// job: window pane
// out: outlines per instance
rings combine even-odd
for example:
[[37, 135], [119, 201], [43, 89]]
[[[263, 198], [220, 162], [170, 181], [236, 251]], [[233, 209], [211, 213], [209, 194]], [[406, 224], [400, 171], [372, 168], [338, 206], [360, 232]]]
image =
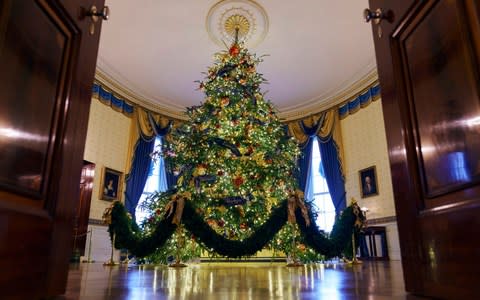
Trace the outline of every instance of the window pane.
[[312, 185], [313, 192], [314, 198], [313, 202], [318, 210], [318, 216], [316, 222], [319, 228], [327, 232], [331, 232], [335, 219], [335, 209], [329, 192], [327, 183], [321, 168], [321, 156], [319, 147], [319, 143], [316, 137], [313, 144], [312, 155], [312, 159], [310, 169], [313, 184]]

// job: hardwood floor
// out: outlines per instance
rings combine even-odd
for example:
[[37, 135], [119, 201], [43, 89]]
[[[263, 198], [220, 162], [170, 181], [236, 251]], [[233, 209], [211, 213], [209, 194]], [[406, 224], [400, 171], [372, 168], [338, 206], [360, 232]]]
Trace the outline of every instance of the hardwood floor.
[[124, 266], [105, 267], [100, 263], [72, 265], [70, 269], [66, 294], [56, 299], [197, 299], [329, 299], [427, 299], [409, 295], [404, 291], [404, 287], [401, 263], [397, 261], [369, 261], [361, 265], [329, 264], [315, 264], [289, 268], [282, 263], [200, 263], [177, 269], [164, 266], [150, 267]]

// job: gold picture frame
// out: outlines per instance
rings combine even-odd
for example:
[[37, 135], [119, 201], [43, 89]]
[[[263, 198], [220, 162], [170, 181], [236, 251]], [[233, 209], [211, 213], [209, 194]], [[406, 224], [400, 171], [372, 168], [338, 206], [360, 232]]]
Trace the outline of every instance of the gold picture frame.
[[378, 195], [378, 182], [377, 177], [376, 166], [372, 166], [367, 168], [366, 168], [359, 171], [359, 177], [361, 197], [364, 198], [373, 196]]
[[107, 167], [104, 167], [102, 174], [101, 184], [100, 191], [100, 199], [110, 201], [120, 200], [120, 196], [122, 189], [123, 173]]

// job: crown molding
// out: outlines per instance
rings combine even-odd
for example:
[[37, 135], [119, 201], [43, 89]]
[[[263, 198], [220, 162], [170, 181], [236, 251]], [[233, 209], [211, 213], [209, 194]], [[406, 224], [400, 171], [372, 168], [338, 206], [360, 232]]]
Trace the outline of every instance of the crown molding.
[[301, 119], [307, 116], [316, 114], [342, 104], [354, 98], [376, 83], [378, 82], [378, 74], [376, 66], [375, 66], [364, 76], [340, 91], [324, 97], [319, 97], [314, 100], [302, 105], [285, 109], [285, 110], [278, 113], [279, 118], [283, 121], [291, 121]]
[[146, 109], [175, 119], [186, 120], [188, 119], [184, 112], [164, 105], [162, 105], [140, 96], [117, 81], [97, 67], [95, 73], [95, 80], [106, 89], [112, 92], [121, 98], [138, 105]]
[[[352, 99], [360, 94], [373, 85], [378, 82], [378, 74], [375, 66], [363, 77], [347, 87], [340, 91], [324, 98], [317, 98], [313, 101], [310, 101], [306, 104], [293, 107], [293, 108], [278, 112], [279, 118], [283, 121], [291, 121], [301, 119], [307, 116], [316, 114], [342, 104]], [[175, 119], [186, 120], [188, 119], [184, 112], [168, 106], [162, 105], [140, 96], [117, 81], [113, 79], [104, 72], [97, 68], [95, 74], [95, 80], [104, 87], [120, 97], [130, 102], [134, 103], [147, 109]]]

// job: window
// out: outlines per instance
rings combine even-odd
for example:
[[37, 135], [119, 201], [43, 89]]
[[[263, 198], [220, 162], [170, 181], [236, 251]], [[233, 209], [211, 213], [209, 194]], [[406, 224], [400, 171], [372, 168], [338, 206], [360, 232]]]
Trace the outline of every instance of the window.
[[[144, 211], [140, 208], [143, 202], [149, 196], [153, 193], [157, 191], [162, 192], [167, 190], [167, 185], [165, 169], [165, 164], [162, 156], [153, 161], [152, 160], [149, 171], [149, 175], [135, 212], [137, 224], [141, 224], [144, 219], [148, 217], [148, 212]], [[160, 137], [156, 137], [154, 149], [159, 149], [162, 145]]]
[[318, 138], [315, 137], [313, 144], [311, 164], [309, 170], [308, 181], [306, 191], [307, 199], [313, 199], [313, 202], [317, 209], [318, 215], [316, 222], [319, 228], [327, 232], [331, 232], [335, 219], [336, 212], [329, 192], [324, 170], [322, 164]]

